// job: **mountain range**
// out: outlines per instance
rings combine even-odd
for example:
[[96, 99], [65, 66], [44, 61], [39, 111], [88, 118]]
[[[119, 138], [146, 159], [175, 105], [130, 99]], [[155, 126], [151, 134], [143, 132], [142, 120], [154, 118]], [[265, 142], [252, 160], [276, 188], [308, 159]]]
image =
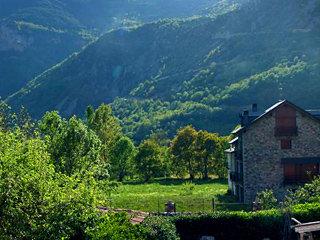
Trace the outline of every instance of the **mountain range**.
[[38, 118], [46, 111], [56, 109], [65, 116], [84, 113], [86, 106], [90, 105], [97, 106], [103, 102], [112, 104], [115, 113], [121, 121], [127, 133], [139, 141], [154, 132], [162, 132], [171, 137], [179, 127], [190, 124], [197, 128], [226, 134], [236, 125], [238, 111], [254, 102], [262, 109], [280, 99], [288, 99], [303, 107], [320, 107], [318, 95], [320, 88], [320, 0], [314, 0], [249, 0], [242, 2], [223, 2], [206, 7], [202, 16], [184, 19], [169, 19], [108, 31], [81, 50], [36, 77], [20, 90], [6, 99], [13, 106], [25, 105], [34, 117]]
[[66, 58], [74, 52], [81, 50], [81, 48], [97, 38], [102, 34], [114, 28], [133, 26], [164, 18], [175, 17], [188, 17], [197, 14], [211, 14], [211, 7], [218, 3], [218, 0], [96, 0], [1, 0], [0, 6], [0, 96], [5, 97], [17, 91], [27, 83], [27, 81]]

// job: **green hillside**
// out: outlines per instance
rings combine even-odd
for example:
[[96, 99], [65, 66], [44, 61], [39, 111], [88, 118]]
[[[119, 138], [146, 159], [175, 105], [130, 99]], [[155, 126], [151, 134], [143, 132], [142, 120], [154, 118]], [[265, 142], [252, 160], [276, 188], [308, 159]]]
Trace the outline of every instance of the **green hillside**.
[[1, 0], [0, 6], [0, 96], [4, 97], [18, 90], [25, 85], [26, 82], [50, 67], [61, 61], [93, 40], [102, 33], [114, 28], [132, 26], [168, 17], [186, 17], [198, 14], [217, 14], [211, 9], [219, 2], [220, 9], [225, 8], [227, 4], [233, 5], [231, 0], [224, 0], [220, 2], [216, 0], [104, 0], [10, 0]]
[[120, 118], [128, 133], [132, 134], [137, 141], [154, 131], [163, 129], [171, 136], [180, 125], [192, 124], [198, 128], [227, 133], [236, 123], [238, 110], [255, 101], [263, 108], [279, 99], [288, 98], [303, 107], [320, 107], [320, 102], [318, 97], [320, 73], [320, 0], [305, 1], [301, 0], [272, 0], [270, 1], [251, 1], [240, 8], [234, 8], [217, 17], [203, 17], [186, 20], [167, 20], [147, 24], [134, 28], [108, 32], [78, 54], [72, 56], [34, 79], [24, 88], [7, 100], [15, 106], [22, 104], [26, 106], [35, 117], [40, 117], [46, 110], [58, 109], [63, 115], [82, 114], [88, 104], [96, 106], [103, 102], [112, 103], [116, 115]]

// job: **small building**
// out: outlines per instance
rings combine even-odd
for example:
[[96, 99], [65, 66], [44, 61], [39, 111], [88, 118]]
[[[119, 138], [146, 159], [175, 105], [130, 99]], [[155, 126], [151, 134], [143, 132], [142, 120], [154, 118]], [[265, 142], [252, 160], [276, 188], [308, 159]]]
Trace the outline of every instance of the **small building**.
[[229, 172], [228, 177], [229, 190], [235, 195], [240, 202], [247, 203], [251, 203], [255, 200], [257, 193], [268, 189], [272, 189], [278, 199], [282, 199], [288, 189], [296, 188], [300, 184], [307, 182], [320, 173], [319, 165], [320, 161], [320, 111], [310, 110], [305, 110], [286, 100], [275, 104], [264, 112], [259, 112], [256, 104], [252, 104], [252, 109], [244, 111], [240, 116], [240, 126], [232, 132], [234, 138], [230, 143], [230, 147], [227, 151]]

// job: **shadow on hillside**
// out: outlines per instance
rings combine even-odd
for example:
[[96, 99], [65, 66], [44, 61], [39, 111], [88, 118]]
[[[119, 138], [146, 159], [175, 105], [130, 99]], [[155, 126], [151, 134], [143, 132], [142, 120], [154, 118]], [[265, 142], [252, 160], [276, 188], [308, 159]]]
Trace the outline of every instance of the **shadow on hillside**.
[[227, 180], [225, 179], [207, 179], [209, 180], [196, 179], [192, 180], [188, 179], [182, 179], [168, 178], [166, 179], [162, 178], [160, 179], [154, 179], [147, 182], [146, 182], [139, 180], [127, 181], [123, 182], [123, 184], [130, 185], [152, 184], [156, 184], [155, 183], [162, 185], [181, 185], [187, 182], [191, 182], [197, 185], [208, 184], [227, 184]]

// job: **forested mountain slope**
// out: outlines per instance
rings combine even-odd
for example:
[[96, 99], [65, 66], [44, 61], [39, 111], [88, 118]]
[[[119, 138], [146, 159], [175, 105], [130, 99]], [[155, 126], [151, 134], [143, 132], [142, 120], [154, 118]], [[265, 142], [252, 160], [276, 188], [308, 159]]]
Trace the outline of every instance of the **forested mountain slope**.
[[[106, 0], [0, 0], [0, 96], [4, 97], [20, 89], [26, 82], [50, 67], [67, 57], [72, 53], [79, 50], [83, 46], [93, 40], [102, 33], [113, 28], [124, 26], [130, 26], [167, 17], [187, 17], [196, 14], [210, 14], [217, 2], [223, 6], [233, 1], [225, 0], [222, 1], [216, 0]], [[217, 14], [214, 10], [212, 14]]]
[[158, 129], [165, 129], [170, 136], [178, 127], [187, 124], [192, 124], [199, 128], [226, 133], [236, 124], [238, 110], [254, 101], [264, 108], [278, 99], [287, 98], [304, 107], [319, 107], [320, 73], [320, 0], [281, 0], [260, 1], [251, 1], [243, 7], [214, 18], [199, 18], [191, 20], [168, 20], [143, 25], [134, 29], [113, 31], [106, 34], [78, 54], [73, 55], [60, 64], [45, 72], [33, 80], [24, 88], [8, 99], [11, 104], [16, 105], [23, 104], [31, 111], [32, 115], [38, 117], [47, 110], [58, 109], [63, 115], [82, 114], [88, 104], [98, 105], [102, 102], [112, 103], [115, 111], [129, 132], [138, 140]]

